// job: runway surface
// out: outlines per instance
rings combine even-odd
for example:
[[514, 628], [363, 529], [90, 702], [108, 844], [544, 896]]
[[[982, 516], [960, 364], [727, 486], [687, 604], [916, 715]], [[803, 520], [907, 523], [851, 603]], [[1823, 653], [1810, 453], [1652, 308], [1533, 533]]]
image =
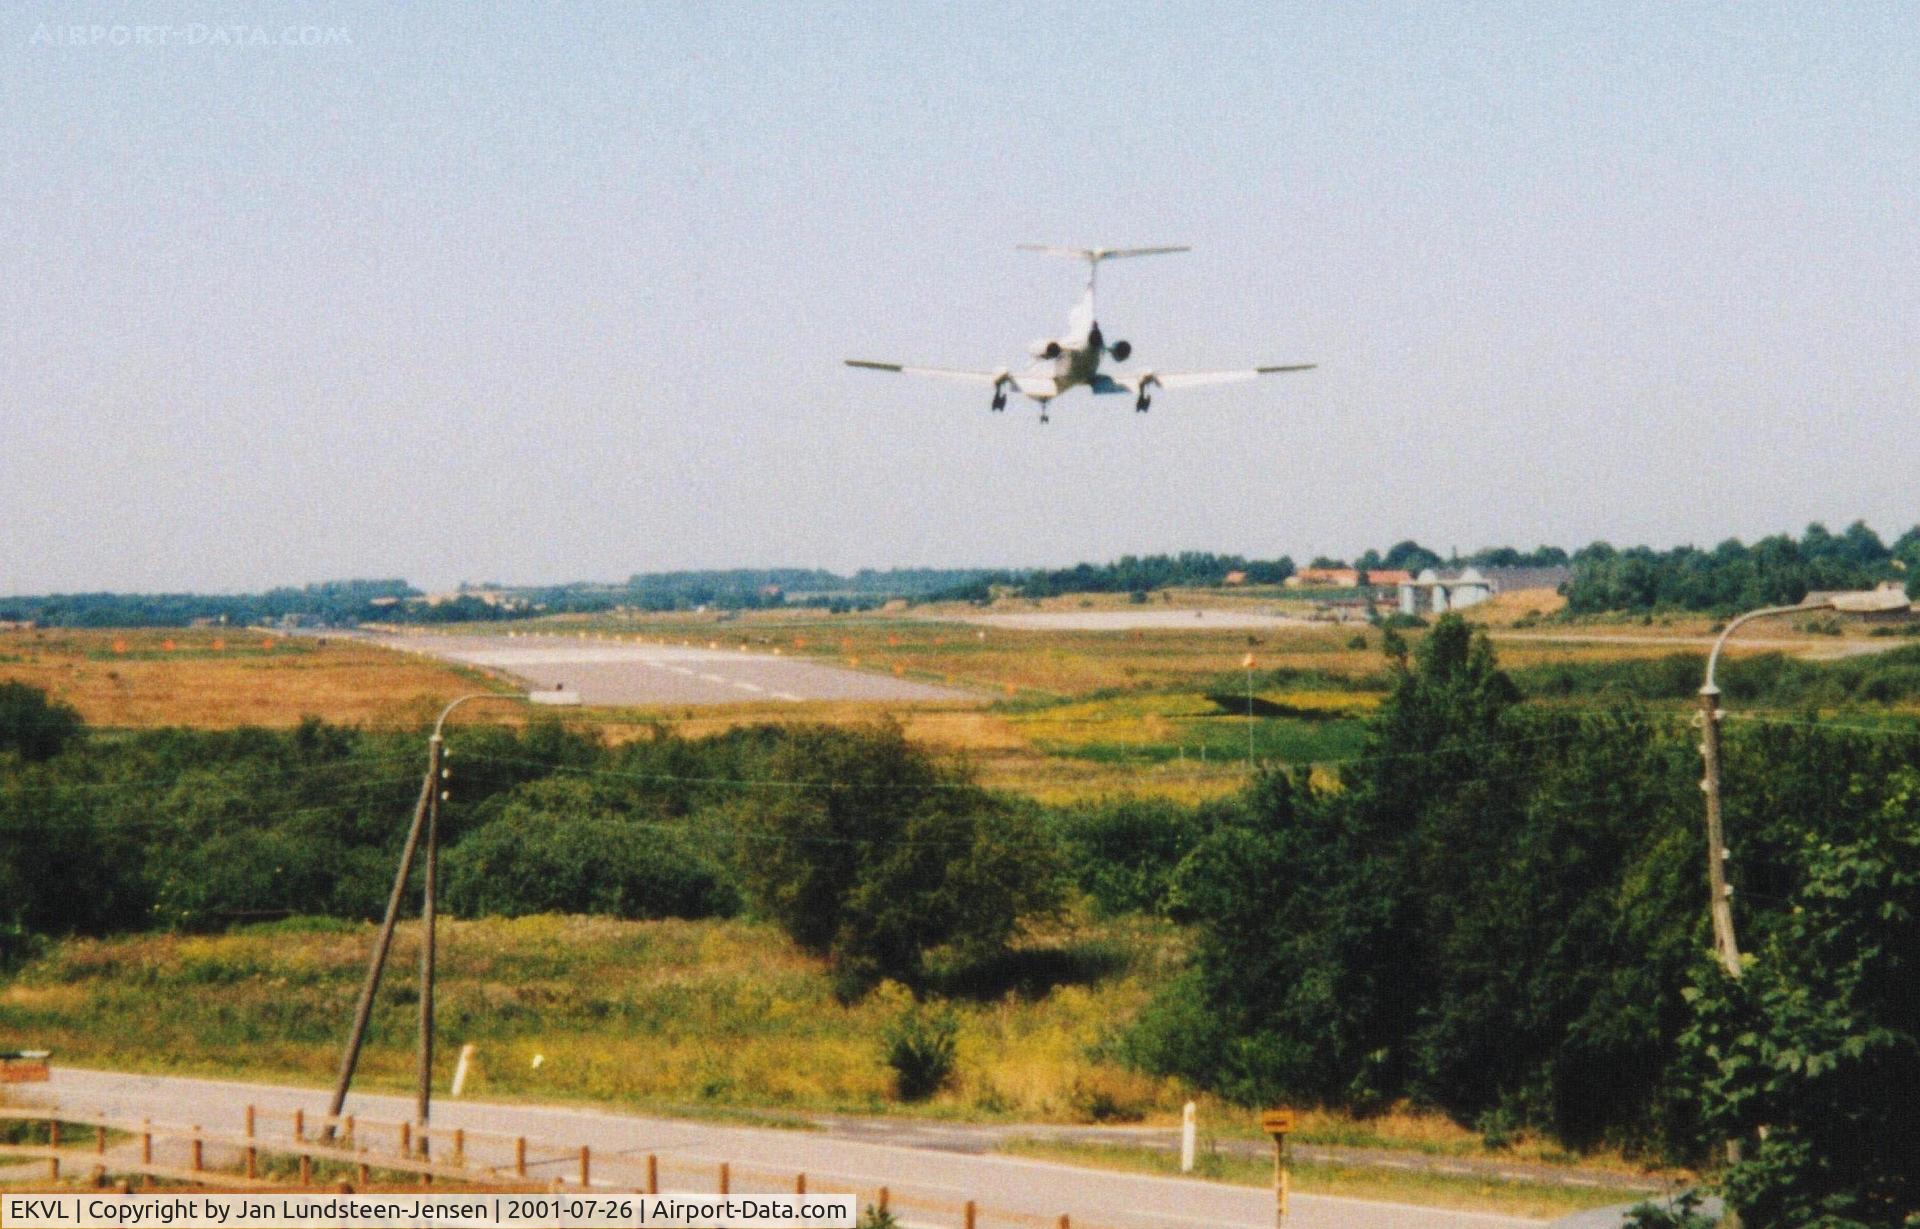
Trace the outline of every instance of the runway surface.
[[689, 645], [555, 635], [496, 636], [418, 635], [372, 635], [365, 638], [390, 648], [505, 672], [526, 681], [532, 690], [577, 690], [584, 705], [724, 704], [757, 701], [859, 700], [908, 702], [973, 699], [972, 692], [842, 667], [798, 657]]

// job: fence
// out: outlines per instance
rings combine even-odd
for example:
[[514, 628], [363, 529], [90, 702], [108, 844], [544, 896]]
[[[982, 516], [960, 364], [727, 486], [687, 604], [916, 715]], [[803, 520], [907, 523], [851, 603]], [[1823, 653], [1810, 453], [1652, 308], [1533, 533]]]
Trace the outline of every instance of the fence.
[[[1108, 1229], [1063, 1215], [1047, 1216], [893, 1191], [890, 1187], [836, 1181], [833, 1176], [766, 1169], [724, 1161], [705, 1163], [654, 1153], [594, 1154], [589, 1146], [565, 1147], [519, 1135], [466, 1128], [429, 1127], [343, 1115], [338, 1118], [247, 1106], [241, 1133], [207, 1131], [203, 1127], [121, 1119], [58, 1109], [0, 1106], [0, 1120], [45, 1125], [46, 1143], [0, 1142], [0, 1157], [45, 1161], [48, 1183], [65, 1183], [83, 1173], [93, 1185], [105, 1185], [111, 1175], [181, 1183], [208, 1189], [250, 1190], [299, 1188], [353, 1191], [441, 1186], [527, 1191], [594, 1187], [661, 1193], [665, 1181], [673, 1192], [853, 1194], [862, 1205], [912, 1217], [913, 1223], [968, 1229]], [[63, 1142], [79, 1127], [86, 1143]], [[178, 1164], [163, 1158], [166, 1153], [182, 1154]], [[282, 1132], [262, 1129], [283, 1122]]]

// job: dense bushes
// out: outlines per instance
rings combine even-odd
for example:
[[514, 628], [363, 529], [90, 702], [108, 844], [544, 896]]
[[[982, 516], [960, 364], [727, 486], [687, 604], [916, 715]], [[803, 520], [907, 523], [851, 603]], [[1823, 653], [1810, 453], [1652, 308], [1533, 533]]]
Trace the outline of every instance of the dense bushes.
[[619, 800], [578, 779], [549, 779], [521, 787], [481, 807], [475, 830], [460, 838], [446, 858], [448, 907], [460, 914], [514, 916], [538, 912], [589, 913], [634, 918], [727, 916], [737, 911], [739, 901], [729, 873], [708, 841], [703, 842], [682, 828], [636, 820], [620, 808]]
[[908, 743], [897, 725], [859, 730], [803, 727], [782, 738], [765, 764], [771, 787], [748, 798], [739, 813], [742, 871], [759, 912], [779, 923], [802, 946], [831, 958], [842, 994], [855, 995], [882, 978], [918, 982], [930, 949], [948, 946], [962, 959], [984, 957], [1002, 948], [1024, 918], [1049, 911], [1058, 897], [1055, 849], [1029, 810], [988, 794]]
[[68, 705], [49, 702], [44, 692], [17, 682], [0, 683], [0, 756], [10, 752], [29, 762], [45, 761], [60, 753], [82, 733], [83, 725], [78, 712]]
[[[1264, 780], [1202, 838], [1172, 876], [1173, 914], [1193, 923], [1195, 951], [1187, 973], [1139, 1021], [1126, 1043], [1138, 1061], [1250, 1104], [1302, 1098], [1363, 1107], [1404, 1096], [1473, 1122], [1487, 1116], [1546, 1129], [1575, 1144], [1602, 1141], [1687, 1153], [1697, 1144], [1701, 1106], [1680, 1063], [1679, 1038], [1691, 1019], [1682, 996], [1706, 942], [1696, 736], [1682, 721], [1656, 722], [1637, 710], [1559, 715], [1520, 704], [1485, 647], [1449, 618], [1426, 639], [1373, 726], [1367, 754], [1332, 791], [1278, 775]], [[1912, 809], [1889, 812], [1903, 768], [1916, 762], [1916, 740], [1795, 725], [1735, 729], [1726, 749], [1727, 823], [1734, 840], [1741, 926], [1758, 943], [1793, 933], [1784, 904], [1808, 889], [1807, 833], [1837, 842], [1884, 824], [1920, 839]]]

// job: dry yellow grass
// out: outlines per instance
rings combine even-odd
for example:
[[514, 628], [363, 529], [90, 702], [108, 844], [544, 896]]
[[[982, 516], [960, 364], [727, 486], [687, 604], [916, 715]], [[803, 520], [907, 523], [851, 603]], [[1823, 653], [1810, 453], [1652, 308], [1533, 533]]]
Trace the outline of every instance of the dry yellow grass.
[[427, 718], [450, 698], [475, 687], [478, 675], [349, 641], [290, 638], [254, 630], [46, 630], [0, 632], [0, 680], [27, 683], [78, 709], [90, 725], [116, 727], [187, 726], [222, 729], [242, 725], [288, 726], [308, 716], [348, 724], [410, 724]]

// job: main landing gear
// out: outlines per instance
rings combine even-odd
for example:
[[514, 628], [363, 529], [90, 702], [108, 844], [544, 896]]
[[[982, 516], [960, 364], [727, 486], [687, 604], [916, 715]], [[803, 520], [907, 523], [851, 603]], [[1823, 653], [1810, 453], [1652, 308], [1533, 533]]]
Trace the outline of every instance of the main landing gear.
[[1137, 413], [1145, 413], [1149, 411], [1151, 403], [1151, 397], [1143, 392], [1137, 399], [1135, 409]]
[[1004, 390], [997, 390], [994, 395], [990, 407], [992, 412], [1000, 412], [1004, 411], [1006, 405], [1007, 395]]

